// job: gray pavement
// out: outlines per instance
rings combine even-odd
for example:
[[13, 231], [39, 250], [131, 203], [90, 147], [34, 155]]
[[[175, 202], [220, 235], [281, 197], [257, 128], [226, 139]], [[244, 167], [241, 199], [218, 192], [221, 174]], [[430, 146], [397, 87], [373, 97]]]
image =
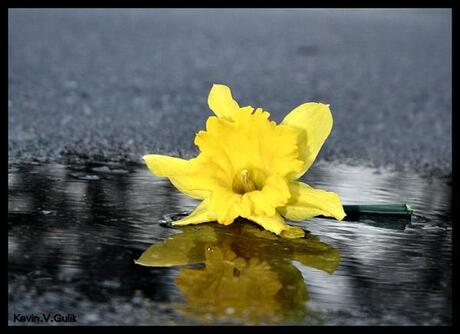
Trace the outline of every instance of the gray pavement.
[[212, 83], [224, 83], [230, 86], [241, 105], [249, 104], [266, 108], [277, 122], [294, 107], [306, 101], [330, 102], [334, 115], [334, 129], [318, 158], [448, 175], [451, 171], [451, 111], [452, 105], [451, 12], [447, 10], [151, 10], [19, 10], [9, 11], [9, 162], [17, 162], [34, 160], [65, 161], [82, 159], [139, 161], [142, 154], [158, 152], [189, 157], [194, 154], [193, 137], [202, 128], [208, 115], [207, 96]]

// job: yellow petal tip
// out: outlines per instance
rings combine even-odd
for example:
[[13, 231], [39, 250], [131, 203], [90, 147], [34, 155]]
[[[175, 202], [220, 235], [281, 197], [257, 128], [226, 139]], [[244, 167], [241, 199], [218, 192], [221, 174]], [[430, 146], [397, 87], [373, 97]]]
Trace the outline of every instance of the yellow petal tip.
[[212, 87], [213, 88], [217, 88], [221, 87], [222, 88], [226, 88], [230, 89], [227, 85], [218, 83], [214, 83]]

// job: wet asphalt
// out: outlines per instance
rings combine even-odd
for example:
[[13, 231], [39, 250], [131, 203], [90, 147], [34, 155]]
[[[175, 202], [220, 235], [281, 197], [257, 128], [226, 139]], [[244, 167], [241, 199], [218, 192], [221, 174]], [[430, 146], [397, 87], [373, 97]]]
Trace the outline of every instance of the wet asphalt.
[[107, 10], [34, 10], [17, 9], [9, 11], [8, 92], [9, 162], [98, 160], [139, 162], [145, 153], [162, 153], [188, 157], [196, 153], [193, 143], [194, 134], [203, 127], [210, 112], [207, 106], [207, 95], [213, 83], [229, 84], [240, 104], [258, 106], [270, 111], [274, 120], [279, 121], [294, 107], [306, 101], [318, 101], [331, 104], [334, 117], [334, 128], [318, 159], [418, 171], [447, 176], [451, 174], [452, 63], [451, 50], [451, 10], [259, 10], [253, 9], [201, 10]]

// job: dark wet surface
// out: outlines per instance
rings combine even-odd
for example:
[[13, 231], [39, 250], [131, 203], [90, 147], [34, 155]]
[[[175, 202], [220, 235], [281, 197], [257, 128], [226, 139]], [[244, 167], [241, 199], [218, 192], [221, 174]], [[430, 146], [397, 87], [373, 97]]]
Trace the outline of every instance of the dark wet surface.
[[[167, 217], [193, 208], [197, 203], [176, 191], [167, 181], [152, 176], [145, 167], [120, 165], [67, 166], [55, 164], [42, 165], [34, 164], [13, 165], [9, 166], [8, 231], [9, 265], [9, 321], [12, 325], [15, 312], [25, 314], [51, 312], [63, 314], [71, 313], [77, 316], [77, 324], [201, 324], [205, 323], [346, 324], [451, 324], [451, 247], [452, 239], [450, 179], [422, 178], [417, 175], [323, 163], [317, 163], [304, 179], [314, 186], [338, 192], [345, 204], [364, 203], [408, 203], [415, 211], [411, 224], [406, 225], [382, 217], [371, 220], [341, 222], [320, 218], [297, 224], [310, 232], [302, 245], [294, 250], [294, 244], [266, 233], [249, 223], [239, 223], [227, 229], [211, 224], [183, 228], [182, 237], [176, 234], [181, 230], [167, 227]], [[146, 267], [134, 263], [153, 243], [160, 245], [173, 234], [175, 238], [186, 238], [193, 247], [181, 253], [179, 246], [164, 254], [174, 257], [195, 254], [200, 260], [190, 266], [180, 265], [164, 268]], [[232, 280], [220, 284], [227, 274]], [[209, 248], [214, 256], [204, 256]], [[255, 292], [252, 286], [265, 287]]]

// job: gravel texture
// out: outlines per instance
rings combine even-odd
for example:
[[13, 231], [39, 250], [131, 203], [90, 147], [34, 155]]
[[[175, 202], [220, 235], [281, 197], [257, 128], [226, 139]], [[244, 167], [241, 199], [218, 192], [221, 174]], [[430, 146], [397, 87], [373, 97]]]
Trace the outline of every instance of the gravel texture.
[[260, 106], [271, 112], [273, 119], [279, 121], [294, 107], [306, 101], [319, 101], [331, 104], [334, 116], [334, 129], [318, 158], [447, 175], [451, 174], [452, 95], [451, 10], [261, 10], [257, 9], [185, 10], [154, 9], [150, 10], [35, 10], [15, 9], [9, 11], [9, 102], [9, 161], [16, 162], [36, 160], [65, 161], [82, 159], [139, 161], [142, 154], [158, 152], [188, 157], [196, 153], [193, 143], [194, 133], [203, 128], [208, 115], [207, 96], [212, 83], [224, 83], [230, 86], [241, 105]]

